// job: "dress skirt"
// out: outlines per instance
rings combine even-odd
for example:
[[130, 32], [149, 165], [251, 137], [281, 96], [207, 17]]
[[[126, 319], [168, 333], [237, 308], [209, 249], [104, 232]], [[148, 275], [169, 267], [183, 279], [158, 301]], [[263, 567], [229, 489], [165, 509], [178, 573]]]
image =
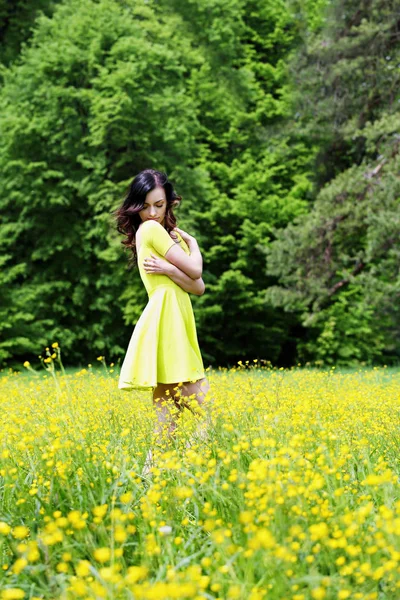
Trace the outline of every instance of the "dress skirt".
[[198, 380], [205, 377], [203, 363], [199, 347], [194, 316], [191, 301], [188, 293], [183, 290], [172, 281], [170, 284], [160, 285], [150, 292], [148, 303], [136, 324], [121, 368], [118, 387], [123, 390], [155, 388], [158, 383], [175, 383]]

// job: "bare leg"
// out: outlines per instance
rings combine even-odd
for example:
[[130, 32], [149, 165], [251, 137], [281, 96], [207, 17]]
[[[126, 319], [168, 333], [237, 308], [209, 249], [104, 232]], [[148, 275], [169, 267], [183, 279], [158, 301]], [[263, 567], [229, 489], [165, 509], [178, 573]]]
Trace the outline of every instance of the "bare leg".
[[[194, 382], [185, 382], [179, 387], [177, 383], [171, 384], [165, 384], [159, 383], [153, 393], [153, 404], [156, 408], [158, 419], [158, 423], [155, 432], [157, 435], [156, 443], [161, 443], [167, 433], [167, 439], [173, 440], [178, 418], [180, 412], [185, 408], [189, 409], [194, 415], [200, 418], [200, 422], [196, 431], [195, 435], [202, 439], [206, 439], [212, 424], [211, 415], [211, 411], [213, 400], [208, 394], [210, 387], [207, 378], [203, 378]], [[144, 467], [143, 466], [142, 475], [147, 475], [153, 464], [153, 454], [151, 448], [147, 455]], [[186, 445], [190, 447], [190, 442]]]
[[[156, 438], [156, 444], [161, 444], [165, 437], [171, 441], [174, 437], [174, 433], [177, 426], [177, 415], [182, 409], [175, 401], [175, 388], [178, 384], [167, 384], [159, 383], [153, 392], [153, 405], [156, 410], [158, 423], [155, 430]], [[142, 472], [142, 476], [148, 474], [153, 463], [153, 456], [152, 447], [148, 452]]]
[[211, 411], [213, 400], [209, 395], [210, 385], [206, 377], [194, 382], [184, 382], [182, 386], [177, 389], [177, 401], [183, 406], [188, 409], [196, 416], [200, 418], [200, 422], [196, 431], [195, 436], [197, 436], [201, 439], [206, 439], [209, 433], [210, 428], [212, 424], [211, 415]]

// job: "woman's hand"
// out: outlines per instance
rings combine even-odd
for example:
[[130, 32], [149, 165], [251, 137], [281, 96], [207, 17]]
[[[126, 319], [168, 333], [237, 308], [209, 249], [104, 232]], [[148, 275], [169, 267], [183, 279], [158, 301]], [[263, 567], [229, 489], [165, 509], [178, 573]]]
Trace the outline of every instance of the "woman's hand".
[[196, 239], [192, 236], [183, 230], [177, 227], [175, 227], [173, 231], [177, 231], [181, 236], [184, 241], [185, 241], [190, 248], [190, 243], [196, 242]]
[[173, 265], [167, 261], [151, 254], [151, 257], [144, 258], [143, 265], [146, 273], [150, 274], [165, 275], [169, 276], [170, 272]]

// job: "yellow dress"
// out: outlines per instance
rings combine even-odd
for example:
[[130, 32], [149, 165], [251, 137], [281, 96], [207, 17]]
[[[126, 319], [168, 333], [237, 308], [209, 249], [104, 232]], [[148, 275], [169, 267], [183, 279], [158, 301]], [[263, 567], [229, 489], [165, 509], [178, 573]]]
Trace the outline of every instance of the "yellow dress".
[[[124, 390], [155, 388], [158, 383], [175, 383], [198, 380], [205, 376], [203, 363], [198, 343], [196, 328], [192, 306], [189, 294], [165, 275], [149, 274], [144, 270], [143, 259], [153, 254], [163, 259], [168, 250], [176, 243], [161, 224], [154, 221], [145, 221], [140, 225], [142, 237], [138, 255], [139, 272], [149, 296], [148, 302], [133, 331], [120, 372], [118, 388]], [[182, 248], [190, 256], [190, 250], [182, 237], [177, 234]]]

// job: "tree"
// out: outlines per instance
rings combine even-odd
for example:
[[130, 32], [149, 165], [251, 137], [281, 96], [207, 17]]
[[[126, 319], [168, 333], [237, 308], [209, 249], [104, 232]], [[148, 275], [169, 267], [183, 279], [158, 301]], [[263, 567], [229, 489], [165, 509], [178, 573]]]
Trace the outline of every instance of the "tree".
[[[300, 328], [298, 315], [288, 316], [265, 300], [266, 289], [277, 280], [265, 273], [265, 248], [274, 236], [274, 227], [283, 227], [298, 215], [307, 212], [312, 185], [310, 179], [310, 148], [298, 134], [293, 135], [286, 123], [292, 109], [287, 63], [303, 37], [295, 11], [289, 11], [286, 1], [254, 0], [193, 0], [189, 3], [165, 1], [162, 6], [172, 6], [182, 17], [185, 28], [207, 57], [207, 62], [192, 77], [192, 88], [198, 104], [198, 119], [201, 125], [201, 166], [211, 182], [207, 195], [189, 215], [193, 225], [197, 225], [205, 258], [205, 279], [208, 293], [196, 300], [196, 313], [198, 317], [203, 350], [210, 361], [218, 364], [235, 363], [238, 359], [260, 357], [284, 364], [290, 364], [294, 359], [294, 339]], [[304, 21], [310, 22], [321, 9], [321, 2], [309, 3], [309, 12]]]
[[278, 278], [280, 283], [268, 289], [267, 298], [276, 306], [283, 307], [291, 314], [300, 314], [303, 325], [309, 329], [308, 336], [299, 346], [300, 358], [347, 364], [354, 362], [398, 361], [399, 353], [400, 228], [399, 207], [400, 190], [399, 173], [399, 73], [395, 66], [400, 60], [399, 25], [396, 3], [370, 0], [361, 5], [351, 0], [340, 0], [333, 5], [324, 30], [312, 37], [292, 69], [293, 76], [297, 72], [297, 99], [299, 132], [319, 147], [315, 163], [316, 200], [310, 213], [297, 219], [286, 228], [276, 233], [277, 237], [268, 250], [268, 273]]
[[222, 365], [244, 358], [260, 357], [290, 363], [300, 319], [265, 302], [266, 289], [276, 279], [264, 273], [265, 251], [275, 226], [281, 227], [308, 210], [310, 192], [310, 150], [300, 136], [294, 136], [284, 127], [292, 106], [286, 63], [302, 36], [296, 17], [288, 11], [285, 3], [260, 0], [194, 0], [187, 4], [171, 1], [72, 0], [56, 7], [52, 18], [39, 17], [30, 44], [23, 48], [19, 62], [4, 71], [4, 85], [0, 93], [0, 179], [6, 192], [0, 200], [0, 241], [4, 266], [0, 278], [0, 313], [3, 338], [0, 342], [0, 361], [25, 359], [54, 340], [61, 340], [70, 363], [88, 360], [96, 353], [122, 357], [133, 326], [147, 299], [137, 273], [127, 273], [120, 240], [109, 217], [133, 176], [148, 165], [166, 171], [184, 198], [178, 224], [197, 236], [204, 252], [207, 295], [194, 299], [204, 360]]
[[22, 46], [29, 38], [36, 19], [41, 13], [51, 15], [57, 2], [57, 0], [18, 0], [0, 0], [0, 63], [9, 65], [8, 64], [18, 58]]
[[170, 173], [174, 168], [185, 170], [198, 152], [195, 142], [198, 127], [193, 99], [186, 94], [188, 69], [202, 60], [184, 37], [173, 39], [178, 19], [159, 15], [151, 4], [133, 2], [124, 4], [111, 0], [73, 0], [57, 7], [52, 18], [40, 17], [30, 45], [23, 50], [19, 64], [4, 72], [4, 84], [0, 96], [0, 157], [2, 190], [0, 238], [2, 269], [0, 276], [1, 360], [29, 358], [55, 340], [59, 340], [67, 352], [67, 360], [75, 364], [105, 352], [114, 357], [123, 355], [134, 322], [146, 299], [138, 279], [126, 272], [127, 259], [122, 255], [120, 241], [110, 214], [136, 172], [150, 165], [162, 166]]

